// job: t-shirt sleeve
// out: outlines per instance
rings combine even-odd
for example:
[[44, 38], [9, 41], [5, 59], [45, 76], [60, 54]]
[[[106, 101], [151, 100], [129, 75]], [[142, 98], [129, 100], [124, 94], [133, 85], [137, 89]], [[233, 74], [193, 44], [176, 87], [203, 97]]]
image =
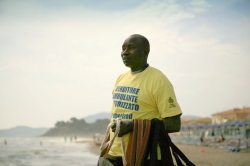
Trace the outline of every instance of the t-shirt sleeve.
[[171, 117], [177, 115], [182, 114], [182, 112], [180, 107], [177, 101], [172, 84], [171, 83], [169, 84], [165, 84], [158, 88], [154, 96], [155, 98], [156, 104], [158, 108], [158, 110], [160, 114], [161, 118]]

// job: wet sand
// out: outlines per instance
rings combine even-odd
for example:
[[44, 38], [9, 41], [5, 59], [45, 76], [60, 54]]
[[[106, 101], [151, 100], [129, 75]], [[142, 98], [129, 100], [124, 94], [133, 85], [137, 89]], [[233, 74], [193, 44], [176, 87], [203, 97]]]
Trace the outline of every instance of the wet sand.
[[[230, 150], [228, 149], [224, 149], [212, 147], [205, 147], [196, 145], [176, 144], [176, 145], [189, 159], [191, 161], [197, 166], [250, 166], [250, 151], [242, 150], [240, 152], [236, 153], [230, 152]], [[93, 154], [99, 155], [100, 153], [99, 146], [97, 146], [92, 142], [88, 142], [90, 145], [90, 149], [89, 147], [90, 152], [95, 153]]]
[[88, 143], [91, 145], [89, 147], [90, 152], [99, 156], [101, 152], [102, 151], [98, 148], [101, 146], [97, 146], [94, 142], [94, 141]]

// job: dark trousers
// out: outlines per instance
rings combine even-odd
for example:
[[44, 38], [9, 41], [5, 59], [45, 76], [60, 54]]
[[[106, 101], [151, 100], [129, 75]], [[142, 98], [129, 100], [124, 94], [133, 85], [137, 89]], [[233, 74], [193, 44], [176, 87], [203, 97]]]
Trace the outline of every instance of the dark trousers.
[[[117, 157], [115, 158], [111, 158], [113, 159], [108, 158], [109, 161], [115, 166], [123, 166], [122, 159], [122, 157]], [[161, 160], [158, 160], [157, 163], [154, 164], [154, 166], [163, 166]], [[150, 166], [150, 160], [147, 160], [146, 163], [143, 164], [143, 166]]]

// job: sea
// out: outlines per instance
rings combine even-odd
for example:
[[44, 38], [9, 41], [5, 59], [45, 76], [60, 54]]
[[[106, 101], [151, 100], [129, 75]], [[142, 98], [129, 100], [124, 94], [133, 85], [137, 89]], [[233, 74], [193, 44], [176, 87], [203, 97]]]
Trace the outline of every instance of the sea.
[[72, 141], [57, 137], [10, 137], [4, 138], [0, 137], [0, 166], [96, 166], [98, 158], [98, 154], [94, 154], [89, 149], [94, 147], [89, 142], [88, 144], [89, 138], [77, 138], [79, 141], [87, 143], [76, 143], [73, 139]]

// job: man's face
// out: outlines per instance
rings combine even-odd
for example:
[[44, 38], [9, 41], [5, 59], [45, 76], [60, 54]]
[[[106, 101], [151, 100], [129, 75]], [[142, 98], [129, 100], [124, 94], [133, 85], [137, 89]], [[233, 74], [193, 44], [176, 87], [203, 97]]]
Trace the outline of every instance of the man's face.
[[147, 59], [147, 55], [146, 55], [141, 42], [140, 41], [140, 40], [134, 37], [128, 37], [124, 42], [122, 46], [122, 50], [121, 55], [123, 62], [127, 67], [131, 68], [131, 71], [136, 71], [142, 69], [146, 64]]

